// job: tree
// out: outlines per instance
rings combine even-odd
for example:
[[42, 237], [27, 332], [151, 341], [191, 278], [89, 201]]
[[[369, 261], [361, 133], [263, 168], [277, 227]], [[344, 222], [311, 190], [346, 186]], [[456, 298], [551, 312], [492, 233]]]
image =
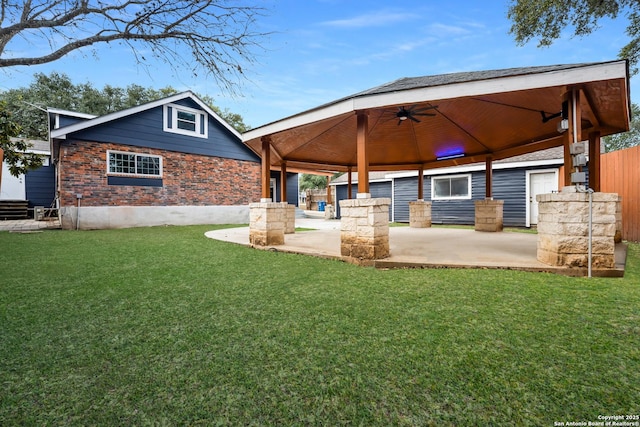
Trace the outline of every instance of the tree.
[[507, 16], [512, 22], [510, 33], [514, 35], [517, 43], [522, 46], [535, 37], [539, 38], [538, 47], [549, 46], [552, 42], [560, 37], [562, 30], [571, 25], [575, 36], [587, 35], [598, 29], [598, 20], [607, 17], [613, 19], [624, 13], [629, 22], [625, 32], [632, 38], [630, 42], [620, 49], [619, 58], [628, 58], [635, 74], [637, 70], [636, 66], [640, 58], [640, 3], [636, 0], [511, 0]]
[[317, 175], [309, 174], [301, 174], [299, 181], [299, 186], [301, 191], [309, 189], [322, 189], [326, 188], [328, 180], [326, 176]]
[[0, 165], [3, 160], [9, 165], [9, 171], [12, 175], [17, 177], [31, 169], [34, 169], [42, 166], [42, 157], [36, 154], [26, 152], [30, 145], [29, 143], [15, 137], [20, 136], [21, 127], [14, 121], [10, 112], [7, 108], [6, 103], [0, 101]]
[[[57, 60], [71, 52], [86, 47], [95, 47], [113, 42], [127, 45], [131, 48], [135, 61], [139, 64], [149, 64], [143, 52], [148, 51], [152, 56], [169, 64], [175, 70], [183, 67], [196, 77], [200, 68], [222, 88], [236, 94], [236, 87], [244, 78], [243, 67], [256, 61], [252, 49], [260, 47], [259, 39], [266, 35], [255, 30], [257, 18], [263, 15], [264, 9], [237, 1], [223, 0], [33, 0], [17, 1], [3, 0], [0, 5], [0, 67], [43, 64]], [[48, 46], [47, 52], [39, 56], [12, 57], [12, 49], [18, 50], [21, 40], [39, 48], [31, 50], [35, 53]]]
[[616, 134], [603, 138], [604, 144], [605, 152], [609, 152], [640, 145], [640, 107], [636, 104], [632, 104], [631, 108], [632, 112], [632, 117], [630, 129], [628, 132]]

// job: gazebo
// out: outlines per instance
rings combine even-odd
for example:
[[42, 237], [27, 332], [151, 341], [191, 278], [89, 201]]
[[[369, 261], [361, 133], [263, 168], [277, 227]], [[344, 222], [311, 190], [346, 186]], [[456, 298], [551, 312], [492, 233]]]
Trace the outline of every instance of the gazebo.
[[[600, 138], [629, 130], [630, 110], [628, 61], [618, 60], [609, 62], [531, 67], [449, 74], [399, 79], [254, 129], [244, 134], [243, 139], [262, 159], [262, 200], [251, 205], [250, 241], [256, 245], [282, 245], [285, 233], [292, 232], [291, 207], [270, 200], [270, 171], [279, 170], [283, 176], [294, 171], [313, 173], [357, 172], [358, 180], [356, 198], [341, 201], [342, 222], [341, 247], [343, 256], [356, 260], [379, 259], [388, 256], [388, 216], [389, 199], [371, 198], [368, 177], [369, 171], [417, 170], [419, 178], [411, 214], [422, 217], [430, 214], [430, 203], [423, 198], [423, 170], [479, 162], [486, 162], [486, 198], [476, 206], [476, 222], [479, 214], [496, 227], [490, 231], [500, 231], [502, 223], [501, 201], [492, 199], [492, 161], [558, 146], [564, 146], [564, 182], [566, 186], [561, 193], [541, 198], [538, 259], [554, 264], [578, 265], [582, 258], [566, 255], [574, 253], [565, 237], [575, 235], [575, 226], [559, 229], [550, 225], [586, 222], [582, 213], [569, 214], [566, 210], [583, 211], [572, 203], [605, 203], [595, 210], [613, 215], [613, 225], [604, 226], [603, 238], [606, 242], [615, 235], [617, 195], [604, 195], [600, 192]], [[567, 213], [574, 219], [549, 216], [545, 212]], [[282, 200], [286, 200], [286, 186], [282, 187]], [[584, 185], [586, 174], [592, 194]], [[588, 156], [588, 171], [582, 169]], [[581, 142], [588, 140], [586, 152]], [[550, 211], [541, 206], [548, 201]], [[601, 266], [610, 263], [604, 257]]]

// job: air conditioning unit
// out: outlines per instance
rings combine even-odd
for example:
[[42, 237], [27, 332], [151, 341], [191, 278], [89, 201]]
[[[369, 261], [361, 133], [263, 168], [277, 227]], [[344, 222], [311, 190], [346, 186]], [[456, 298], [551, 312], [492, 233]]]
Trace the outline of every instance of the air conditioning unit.
[[34, 218], [36, 221], [40, 221], [44, 220], [45, 214], [45, 210], [44, 206], [35, 206], [34, 209]]

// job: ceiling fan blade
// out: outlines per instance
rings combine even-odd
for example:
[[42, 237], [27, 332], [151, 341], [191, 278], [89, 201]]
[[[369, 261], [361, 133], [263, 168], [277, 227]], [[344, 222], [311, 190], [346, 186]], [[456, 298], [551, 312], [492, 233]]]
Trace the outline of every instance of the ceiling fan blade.
[[402, 121], [400, 118], [397, 123], [397, 127], [398, 126], [402, 123]]
[[414, 113], [413, 116], [436, 116], [436, 114], [432, 113]]
[[407, 117], [409, 118], [409, 119], [415, 122], [419, 122], [418, 123], [422, 121], [418, 119], [412, 115], [411, 115]]
[[421, 113], [425, 111], [435, 109], [439, 107], [437, 106], [429, 106], [427, 107], [419, 108], [412, 111], [414, 113]]

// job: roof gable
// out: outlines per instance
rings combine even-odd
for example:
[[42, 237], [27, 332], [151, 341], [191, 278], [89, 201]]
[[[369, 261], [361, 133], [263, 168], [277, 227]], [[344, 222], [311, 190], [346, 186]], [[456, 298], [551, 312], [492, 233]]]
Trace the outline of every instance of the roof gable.
[[[51, 135], [52, 138], [65, 138], [66, 135], [100, 125], [162, 106], [188, 99], [194, 103], [217, 121], [229, 132], [239, 139], [241, 139], [240, 133], [236, 130], [223, 119], [213, 110], [201, 100], [192, 91], [186, 91], [171, 96], [134, 107], [100, 116], [98, 116], [86, 121], [77, 123], [52, 130]], [[80, 113], [76, 113], [79, 118]]]

